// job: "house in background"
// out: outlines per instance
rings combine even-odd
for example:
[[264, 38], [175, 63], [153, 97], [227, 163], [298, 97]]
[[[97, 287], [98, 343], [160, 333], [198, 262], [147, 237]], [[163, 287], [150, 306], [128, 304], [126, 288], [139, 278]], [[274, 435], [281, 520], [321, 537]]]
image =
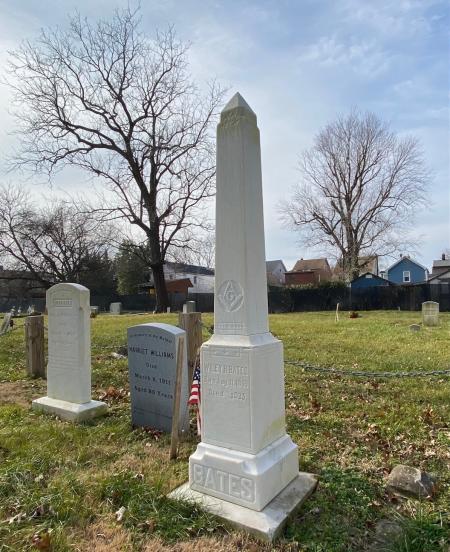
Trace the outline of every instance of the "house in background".
[[389, 281], [396, 284], [408, 284], [423, 283], [428, 280], [428, 269], [416, 261], [407, 256], [402, 255], [399, 260], [388, 268], [386, 276]]
[[266, 261], [267, 280], [268, 286], [285, 286], [285, 274], [287, 270], [282, 260], [273, 260], [271, 261]]
[[359, 267], [360, 275], [369, 272], [374, 275], [379, 276], [378, 255], [371, 255], [369, 256], [363, 256], [358, 258]]
[[164, 272], [166, 281], [185, 279], [189, 279], [193, 285], [189, 289], [189, 293], [214, 293], [214, 270], [212, 269], [196, 265], [192, 265], [183, 263], [166, 262], [164, 266]]
[[428, 282], [431, 284], [437, 284], [441, 283], [450, 284], [450, 258], [444, 254], [442, 254], [441, 259], [433, 261], [432, 272]]
[[[180, 294], [184, 295], [186, 299], [189, 293], [189, 291], [193, 286], [189, 278], [184, 278], [182, 279], [170, 280], [166, 280], [166, 286], [168, 294]], [[155, 288], [153, 283], [143, 283], [138, 286], [141, 293], [148, 293], [151, 295], [155, 295]]]
[[[365, 256], [358, 257], [358, 269], [359, 275], [362, 275], [368, 273], [378, 276], [379, 274], [378, 255], [371, 255]], [[343, 263], [342, 259], [339, 259], [333, 269], [332, 276], [333, 280], [344, 280], [346, 279], [343, 268]]]
[[[174, 289], [174, 282], [183, 281], [180, 285], [185, 286], [187, 281], [189, 281], [188, 290], [189, 294], [206, 293], [214, 293], [214, 270], [212, 269], [200, 266], [174, 262], [166, 262], [164, 265], [164, 274], [167, 286]], [[141, 289], [153, 289], [153, 276], [150, 270], [148, 274], [148, 281], [144, 284], [139, 285]]]
[[292, 270], [285, 273], [286, 285], [292, 285], [315, 284], [332, 280], [331, 279], [332, 273], [327, 258], [321, 258], [317, 259], [301, 259], [297, 261]]
[[383, 277], [370, 272], [366, 272], [353, 280], [350, 284], [351, 289], [365, 289], [374, 287], [387, 286], [393, 285], [390, 281]]
[[440, 260], [434, 260], [433, 262], [432, 269], [431, 278], [434, 278], [450, 270], [450, 258], [449, 258], [444, 254], [443, 253]]

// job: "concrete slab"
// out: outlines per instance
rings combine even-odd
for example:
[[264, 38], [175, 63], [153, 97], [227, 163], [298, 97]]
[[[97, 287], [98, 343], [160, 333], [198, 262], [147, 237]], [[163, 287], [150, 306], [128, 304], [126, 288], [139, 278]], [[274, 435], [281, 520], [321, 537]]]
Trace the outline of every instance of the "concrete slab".
[[239, 529], [247, 532], [264, 541], [271, 542], [279, 537], [289, 519], [303, 504], [314, 491], [317, 485], [317, 478], [312, 474], [300, 472], [296, 478], [261, 511], [257, 511], [214, 497], [192, 490], [187, 482], [173, 491], [168, 496], [173, 499], [192, 501], [200, 505], [205, 510], [217, 516], [227, 523]]
[[80, 404], [52, 398], [48, 397], [43, 397], [32, 401], [32, 407], [33, 409], [56, 415], [64, 420], [74, 422], [82, 422], [105, 414], [107, 410], [107, 406], [104, 402], [92, 400], [86, 403]]

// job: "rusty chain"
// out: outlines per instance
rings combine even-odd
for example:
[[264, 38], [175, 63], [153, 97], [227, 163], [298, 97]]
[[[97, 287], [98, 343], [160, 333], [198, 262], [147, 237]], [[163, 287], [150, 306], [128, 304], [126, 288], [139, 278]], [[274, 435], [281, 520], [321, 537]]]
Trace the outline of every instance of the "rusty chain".
[[285, 360], [285, 364], [296, 366], [308, 371], [331, 374], [341, 376], [371, 378], [406, 378], [423, 377], [446, 376], [450, 376], [450, 369], [440, 370], [434, 370], [425, 372], [421, 371], [403, 371], [381, 372], [357, 371], [348, 370], [331, 367], [324, 367], [312, 365], [301, 361]]

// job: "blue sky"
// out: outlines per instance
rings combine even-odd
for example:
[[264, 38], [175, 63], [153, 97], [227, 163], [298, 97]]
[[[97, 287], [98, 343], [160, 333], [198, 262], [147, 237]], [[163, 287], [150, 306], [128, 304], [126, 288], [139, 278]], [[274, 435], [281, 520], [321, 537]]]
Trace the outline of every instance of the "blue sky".
[[[315, 134], [329, 121], [355, 107], [373, 111], [390, 123], [398, 134], [413, 134], [420, 138], [428, 165], [434, 176], [429, 189], [429, 205], [419, 213], [411, 228], [417, 247], [416, 259], [428, 266], [450, 245], [449, 138], [449, 6], [447, 1], [421, 0], [289, 0], [267, 1], [147, 0], [142, 3], [142, 26], [151, 36], [156, 28], [174, 24], [179, 37], [191, 42], [190, 59], [192, 72], [200, 84], [215, 77], [233, 93], [239, 90], [257, 114], [261, 132], [267, 259], [282, 258], [289, 270], [297, 258], [315, 255], [321, 251], [307, 250], [298, 245], [295, 234], [280, 225], [276, 209], [277, 200], [286, 197], [298, 178], [297, 165], [300, 152], [311, 145]], [[95, 18], [104, 16], [127, 3], [113, 0], [44, 1], [19, 0], [15, 2], [0, 0], [0, 68], [3, 72], [7, 49], [14, 49], [22, 39], [33, 39], [41, 27], [67, 24], [67, 14], [77, 9], [83, 15]], [[0, 90], [0, 165], [14, 144], [14, 122], [8, 113], [9, 91], [4, 86]], [[82, 185], [80, 175], [68, 170], [58, 178], [57, 187], [73, 190]], [[49, 190], [36, 183], [34, 192], [50, 194]], [[6, 175], [3, 170], [2, 178], [11, 181], [22, 177]]]

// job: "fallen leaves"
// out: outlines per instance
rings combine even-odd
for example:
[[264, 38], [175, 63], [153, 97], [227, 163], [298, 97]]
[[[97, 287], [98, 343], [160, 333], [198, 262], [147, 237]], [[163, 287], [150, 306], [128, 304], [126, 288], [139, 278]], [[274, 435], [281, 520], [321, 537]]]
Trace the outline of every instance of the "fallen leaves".
[[39, 550], [50, 550], [51, 544], [51, 529], [45, 530], [34, 534], [31, 540], [32, 545]]
[[124, 388], [117, 388], [113, 386], [109, 386], [105, 391], [101, 391], [99, 395], [99, 400], [104, 401], [108, 401], [119, 400], [127, 397], [130, 393]]
[[162, 435], [164, 433], [163, 432], [154, 428], [148, 427], [146, 426], [142, 428], [142, 430], [156, 441], [158, 441]]

